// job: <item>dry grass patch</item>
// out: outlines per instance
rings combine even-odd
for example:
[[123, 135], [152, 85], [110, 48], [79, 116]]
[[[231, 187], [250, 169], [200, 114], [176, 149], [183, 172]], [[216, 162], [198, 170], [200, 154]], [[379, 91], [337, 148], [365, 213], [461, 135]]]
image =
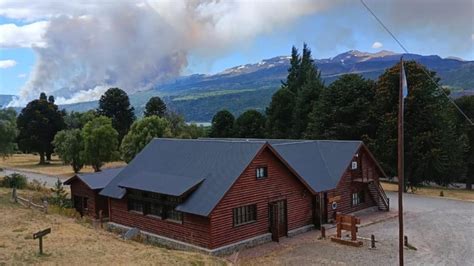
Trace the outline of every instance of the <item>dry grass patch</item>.
[[[10, 168], [18, 170], [25, 171], [42, 174], [49, 175], [64, 177], [69, 177], [74, 175], [71, 165], [66, 165], [56, 156], [52, 156], [52, 160], [49, 164], [45, 165], [39, 165], [39, 156], [32, 154], [15, 154], [11, 156], [6, 158], [0, 158], [0, 168]], [[103, 168], [109, 168], [123, 166], [126, 164], [121, 161], [116, 162], [106, 163]], [[92, 167], [86, 166], [81, 169], [81, 173], [89, 173], [93, 172]]]
[[[474, 202], [474, 191], [471, 191], [463, 189], [438, 188], [436, 187], [422, 187], [413, 191], [409, 190], [409, 193], [414, 193], [412, 194], [434, 197], [440, 197], [441, 190], [443, 192], [444, 198], [457, 199], [459, 200], [472, 201]], [[386, 191], [398, 191], [398, 184], [385, 182], [381, 182], [382, 187]]]
[[[192, 252], [176, 251], [131, 241], [125, 241], [118, 238], [115, 234], [101, 230], [91, 228], [88, 224], [78, 222], [74, 219], [54, 214], [45, 215], [39, 211], [25, 208], [9, 202], [10, 191], [0, 187], [0, 265], [37, 264], [78, 265], [131, 265], [223, 265], [227, 263], [223, 259]], [[32, 233], [47, 228], [51, 227], [52, 233], [43, 238], [45, 255], [38, 256], [38, 240], [32, 240]], [[26, 191], [19, 191], [23, 196]], [[26, 193], [36, 193], [30, 191]]]

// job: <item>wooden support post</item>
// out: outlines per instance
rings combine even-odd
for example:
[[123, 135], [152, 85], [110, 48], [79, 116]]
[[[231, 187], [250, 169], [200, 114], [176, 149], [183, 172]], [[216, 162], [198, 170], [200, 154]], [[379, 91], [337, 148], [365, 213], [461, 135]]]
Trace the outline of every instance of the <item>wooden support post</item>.
[[408, 247], [408, 239], [406, 235], [404, 237], [404, 246]]
[[46, 199], [44, 199], [43, 202], [43, 209], [45, 214], [49, 213], [48, 212], [48, 203]]
[[356, 241], [357, 240], [357, 236], [356, 234], [357, 230], [356, 223], [356, 218], [353, 216], [351, 216], [351, 239], [352, 241]]
[[18, 202], [17, 193], [16, 187], [15, 186], [12, 190], [12, 199], [14, 203], [17, 203]]
[[338, 223], [337, 226], [337, 238], [341, 238], [342, 224]]
[[326, 237], [325, 227], [323, 225], [321, 228], [321, 238], [325, 239]]
[[39, 237], [39, 254], [41, 254], [42, 256], [43, 252], [43, 246], [42, 237]]
[[103, 227], [103, 213], [102, 215], [103, 211], [101, 210], [99, 210], [99, 220], [101, 230]]
[[373, 235], [371, 235], [371, 248], [374, 249], [376, 248], [375, 241], [375, 236]]
[[39, 254], [42, 255], [43, 253], [43, 243], [42, 239], [43, 237], [51, 232], [51, 228], [49, 228], [44, 230], [43, 230], [33, 234], [33, 239], [39, 239]]

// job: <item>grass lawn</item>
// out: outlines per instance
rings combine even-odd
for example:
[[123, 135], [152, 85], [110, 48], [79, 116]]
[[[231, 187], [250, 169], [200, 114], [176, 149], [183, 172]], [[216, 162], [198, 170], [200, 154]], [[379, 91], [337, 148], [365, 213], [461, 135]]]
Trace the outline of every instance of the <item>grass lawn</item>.
[[[435, 187], [422, 187], [417, 189], [413, 192], [409, 190], [409, 193], [414, 193], [412, 194], [434, 197], [440, 197], [440, 193], [442, 190], [445, 198], [455, 199], [469, 201], [474, 201], [474, 190], [468, 191], [470, 190], [460, 189], [441, 188]], [[380, 183], [385, 191], [398, 191], [398, 185], [394, 183], [382, 182]]]
[[[79, 222], [75, 219], [55, 214], [45, 214], [37, 210], [28, 209], [18, 204], [9, 203], [10, 189], [0, 188], [0, 265], [25, 265], [29, 264], [68, 265], [131, 265], [223, 265], [227, 263], [223, 259], [198, 253], [172, 250], [144, 244], [138, 242], [122, 240], [112, 233], [102, 230], [92, 228], [88, 224]], [[38, 253], [38, 240], [32, 240], [32, 233], [51, 227], [51, 233], [43, 238], [43, 246], [45, 254], [41, 256]], [[38, 193], [30, 191], [20, 190], [19, 195]]]
[[[75, 174], [74, 173], [70, 165], [64, 165], [60, 159], [56, 156], [52, 156], [52, 160], [50, 164], [44, 165], [39, 165], [39, 156], [31, 154], [15, 154], [11, 156], [6, 158], [0, 158], [0, 168], [8, 168], [49, 175], [65, 177], [69, 177]], [[123, 161], [107, 163], [102, 167], [105, 168], [116, 167], [126, 165]], [[93, 172], [92, 166], [86, 166], [80, 170], [82, 173]]]

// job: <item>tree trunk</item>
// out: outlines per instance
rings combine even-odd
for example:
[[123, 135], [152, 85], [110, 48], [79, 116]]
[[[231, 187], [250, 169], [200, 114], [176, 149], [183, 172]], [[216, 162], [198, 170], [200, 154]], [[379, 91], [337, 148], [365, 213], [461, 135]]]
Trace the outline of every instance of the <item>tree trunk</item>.
[[100, 169], [100, 165], [99, 164], [96, 164], [92, 165], [92, 166], [94, 170], [94, 172], [100, 172], [101, 170]]
[[466, 178], [466, 189], [468, 190], [472, 190], [472, 184], [474, 180], [474, 167], [473, 167], [470, 165], [468, 165], [468, 172]]
[[48, 152], [46, 154], [47, 161], [51, 161], [51, 157], [52, 153]]
[[39, 164], [42, 165], [46, 164], [45, 163], [45, 156], [44, 152], [40, 152], [39, 154], [40, 156], [40, 160]]

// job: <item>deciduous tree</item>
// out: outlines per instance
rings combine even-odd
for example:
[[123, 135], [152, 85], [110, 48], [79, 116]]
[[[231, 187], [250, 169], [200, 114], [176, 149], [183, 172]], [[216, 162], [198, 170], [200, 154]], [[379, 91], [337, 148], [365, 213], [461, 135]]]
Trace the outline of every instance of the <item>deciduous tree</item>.
[[1, 109], [0, 112], [0, 156], [8, 156], [13, 153], [16, 147], [15, 139], [17, 135], [16, 124], [16, 112], [12, 107], [7, 109]]
[[237, 137], [246, 138], [263, 138], [265, 135], [265, 125], [266, 119], [264, 115], [256, 110], [247, 110], [238, 117], [235, 122], [235, 132]]
[[83, 155], [84, 157], [84, 145], [80, 129], [72, 129], [70, 130], [63, 130], [57, 133], [53, 140], [53, 144], [55, 147], [55, 152], [61, 159], [65, 164], [70, 164], [76, 174], [81, 170], [84, 164]]
[[94, 171], [98, 172], [105, 162], [109, 162], [118, 159], [118, 132], [113, 128], [111, 119], [104, 116], [99, 116], [86, 124], [82, 130], [81, 134], [84, 141], [84, 162], [93, 167]]
[[314, 107], [309, 117], [309, 124], [306, 133], [306, 138], [321, 139], [361, 140], [366, 136], [373, 138], [375, 134], [376, 122], [371, 113], [375, 92], [375, 82], [365, 79], [361, 76], [356, 74], [348, 74], [342, 76], [335, 81], [326, 89], [322, 93], [318, 101], [314, 105]]
[[133, 123], [130, 130], [124, 138], [121, 145], [121, 151], [122, 159], [128, 163], [154, 138], [161, 137], [171, 137], [170, 123], [166, 119], [153, 115], [136, 121]]

